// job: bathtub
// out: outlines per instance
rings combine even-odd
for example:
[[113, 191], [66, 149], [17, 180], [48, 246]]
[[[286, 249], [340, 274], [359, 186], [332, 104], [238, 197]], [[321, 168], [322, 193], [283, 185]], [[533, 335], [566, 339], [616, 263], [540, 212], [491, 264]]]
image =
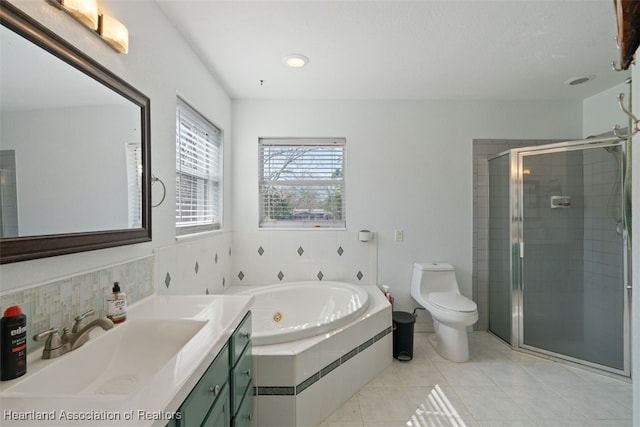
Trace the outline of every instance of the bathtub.
[[251, 308], [252, 314], [252, 344], [256, 346], [282, 343], [314, 336], [347, 325], [366, 311], [369, 303], [369, 296], [365, 288], [344, 282], [328, 281], [324, 282], [296, 282], [266, 286], [243, 292], [253, 294], [254, 302]]
[[252, 313], [252, 338], [254, 401], [254, 424], [263, 427], [316, 426], [392, 363], [392, 331], [391, 306], [378, 287], [371, 285], [355, 285], [343, 282], [317, 281], [268, 285], [233, 285], [227, 293], [254, 294], [254, 303], [250, 309]]

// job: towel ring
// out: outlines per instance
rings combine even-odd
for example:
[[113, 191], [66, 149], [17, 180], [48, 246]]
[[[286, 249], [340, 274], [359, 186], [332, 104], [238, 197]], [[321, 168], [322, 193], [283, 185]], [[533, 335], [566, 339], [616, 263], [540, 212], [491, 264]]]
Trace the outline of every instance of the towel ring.
[[154, 184], [155, 182], [159, 182], [162, 185], [163, 193], [161, 200], [156, 204], [151, 206], [154, 208], [160, 206], [164, 201], [166, 197], [166, 187], [163, 181], [159, 178], [153, 174], [151, 176], [151, 183]]

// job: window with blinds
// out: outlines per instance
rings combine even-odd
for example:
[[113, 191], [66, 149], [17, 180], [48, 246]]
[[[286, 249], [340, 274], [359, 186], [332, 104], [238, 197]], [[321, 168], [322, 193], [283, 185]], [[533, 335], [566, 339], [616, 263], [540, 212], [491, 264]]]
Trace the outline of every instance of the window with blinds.
[[142, 228], [142, 147], [140, 143], [128, 143], [125, 145], [126, 155], [127, 183], [128, 191], [128, 224], [129, 228]]
[[221, 228], [222, 200], [222, 162], [223, 132], [178, 97], [176, 113], [176, 234], [181, 235]]
[[279, 139], [261, 138], [259, 142], [260, 227], [265, 228], [346, 228], [344, 171], [345, 163], [345, 138], [303, 138]]

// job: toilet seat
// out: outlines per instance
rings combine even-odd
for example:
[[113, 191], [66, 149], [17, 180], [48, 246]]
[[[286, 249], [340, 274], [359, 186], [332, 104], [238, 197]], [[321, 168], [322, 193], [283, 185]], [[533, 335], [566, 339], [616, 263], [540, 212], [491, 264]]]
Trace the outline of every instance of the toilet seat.
[[451, 292], [436, 292], [427, 294], [427, 298], [433, 305], [443, 309], [459, 312], [474, 312], [478, 309], [476, 303], [469, 299], [459, 294]]

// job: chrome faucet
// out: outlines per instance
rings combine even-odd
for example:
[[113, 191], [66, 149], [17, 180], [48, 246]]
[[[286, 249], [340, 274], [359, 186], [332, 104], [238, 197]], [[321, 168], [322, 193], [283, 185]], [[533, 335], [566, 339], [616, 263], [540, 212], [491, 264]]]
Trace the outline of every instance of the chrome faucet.
[[43, 359], [50, 359], [58, 357], [70, 351], [76, 350], [88, 341], [90, 337], [90, 332], [95, 328], [100, 327], [105, 330], [111, 329], [114, 325], [112, 321], [106, 318], [102, 318], [96, 319], [83, 326], [83, 322], [86, 317], [95, 314], [95, 310], [91, 309], [75, 318], [74, 324], [70, 332], [68, 328], [64, 328], [62, 338], [58, 334], [59, 328], [51, 328], [33, 336], [34, 340], [39, 341], [46, 338], [42, 356]]

